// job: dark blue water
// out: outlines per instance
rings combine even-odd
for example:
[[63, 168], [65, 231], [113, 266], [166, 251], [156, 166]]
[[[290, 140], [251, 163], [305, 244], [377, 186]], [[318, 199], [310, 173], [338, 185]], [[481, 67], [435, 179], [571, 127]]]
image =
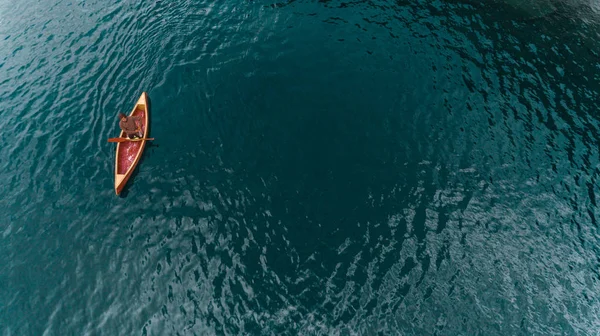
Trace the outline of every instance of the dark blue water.
[[[600, 329], [600, 250], [597, 197], [600, 172], [599, 140], [600, 12], [598, 3], [581, 1], [350, 1], [67, 1], [0, 1], [0, 335], [595, 335]], [[151, 98], [151, 143], [122, 196], [113, 195], [114, 145], [106, 140], [118, 135], [117, 112], [129, 112], [143, 90]]]

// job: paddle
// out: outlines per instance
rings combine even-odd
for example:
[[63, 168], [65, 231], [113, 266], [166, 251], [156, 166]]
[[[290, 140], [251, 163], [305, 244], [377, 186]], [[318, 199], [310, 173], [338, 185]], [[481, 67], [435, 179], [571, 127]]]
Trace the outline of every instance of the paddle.
[[127, 138], [123, 138], [117, 137], [119, 138], [110, 138], [109, 137], [108, 142], [118, 142], [135, 141], [150, 140], [154, 140], [154, 138], [137, 138], [131, 139]]

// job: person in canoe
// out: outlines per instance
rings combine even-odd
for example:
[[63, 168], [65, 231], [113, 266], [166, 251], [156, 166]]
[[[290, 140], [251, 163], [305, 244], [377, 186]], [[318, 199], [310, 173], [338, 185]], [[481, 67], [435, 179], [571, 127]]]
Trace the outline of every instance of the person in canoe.
[[127, 137], [132, 138], [136, 137], [140, 138], [144, 136], [141, 129], [141, 119], [137, 116], [131, 116], [129, 117], [122, 113], [118, 114], [120, 120], [119, 125], [121, 129]]

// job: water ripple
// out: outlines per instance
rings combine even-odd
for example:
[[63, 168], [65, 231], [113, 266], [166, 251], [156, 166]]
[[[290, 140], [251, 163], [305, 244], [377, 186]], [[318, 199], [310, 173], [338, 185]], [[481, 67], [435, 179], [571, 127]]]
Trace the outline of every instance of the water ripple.
[[[236, 334], [292, 335], [415, 334], [590, 334], [599, 329], [597, 199], [599, 125], [595, 116], [599, 46], [592, 37], [599, 26], [597, 11], [583, 3], [525, 6], [511, 2], [401, 2], [293, 1], [269, 4], [176, 0], [145, 2], [0, 2], [0, 182], [0, 248], [7, 261], [0, 266], [0, 330], [5, 334]], [[115, 197], [112, 188], [113, 147], [105, 139], [116, 135], [116, 112], [129, 110], [142, 90], [151, 93], [152, 133], [158, 140], [149, 147], [123, 198]]]

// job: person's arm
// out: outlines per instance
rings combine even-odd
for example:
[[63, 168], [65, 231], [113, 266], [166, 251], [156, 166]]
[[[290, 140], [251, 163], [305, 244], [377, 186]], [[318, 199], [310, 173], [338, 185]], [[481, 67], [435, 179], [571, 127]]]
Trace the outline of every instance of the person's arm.
[[141, 131], [142, 126], [141, 121], [141, 117], [137, 116], [134, 116], [134, 120], [136, 127], [136, 132], [139, 131]]

